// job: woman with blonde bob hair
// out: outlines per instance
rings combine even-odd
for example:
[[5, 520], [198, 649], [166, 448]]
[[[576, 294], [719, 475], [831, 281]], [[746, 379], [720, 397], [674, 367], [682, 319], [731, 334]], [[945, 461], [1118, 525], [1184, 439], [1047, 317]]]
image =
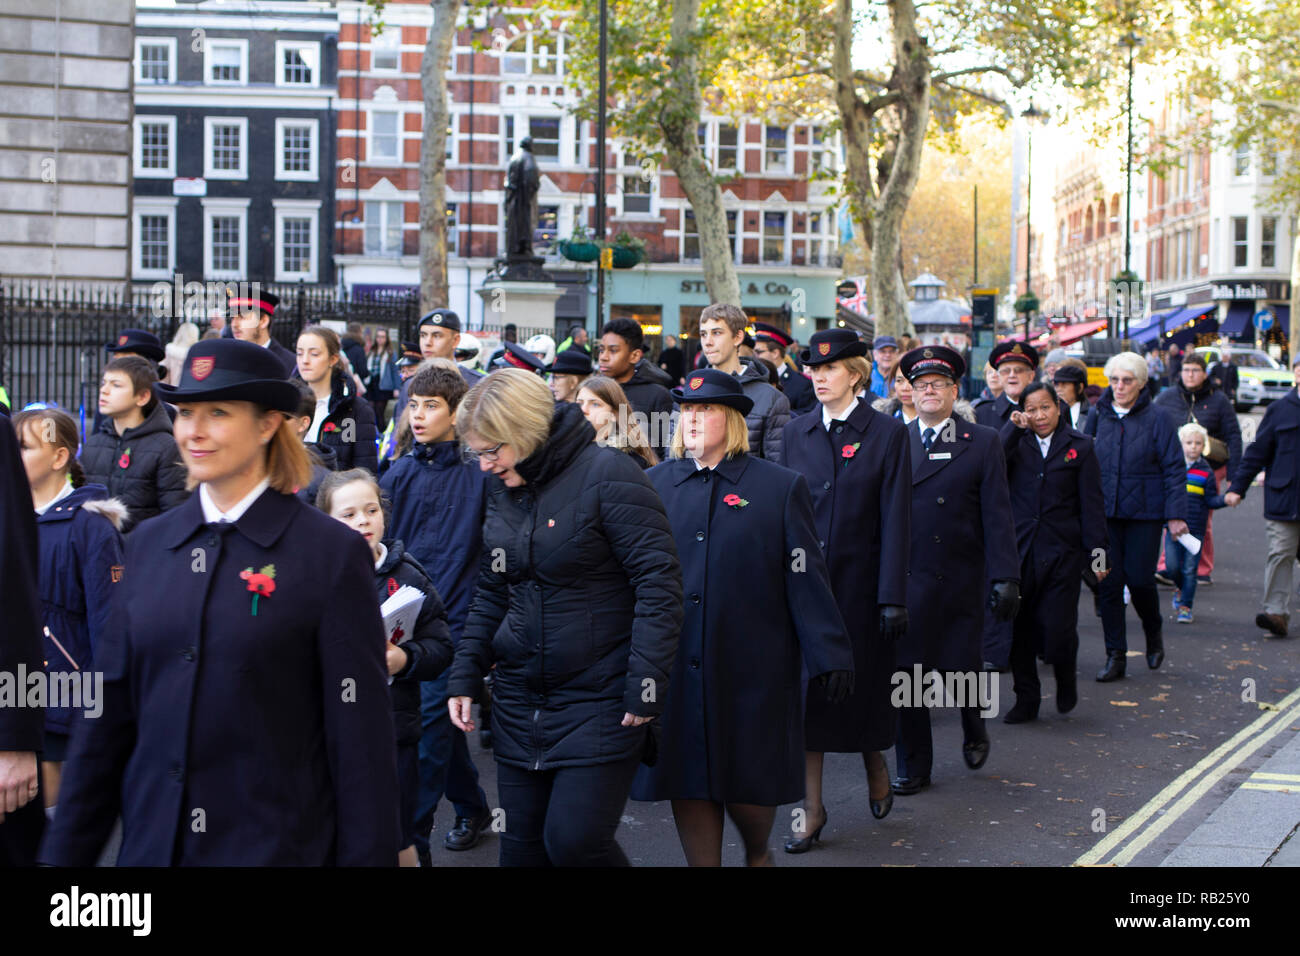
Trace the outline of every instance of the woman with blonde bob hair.
[[[813, 681], [809, 692], [842, 701], [851, 691], [854, 655], [833, 595], [816, 533], [809, 490], [802, 475], [748, 453], [745, 417], [753, 403], [736, 377], [715, 368], [687, 373], [685, 384], [672, 392], [682, 411], [672, 445], [673, 458], [648, 473], [665, 506], [682, 560], [684, 585], [689, 596], [678, 654], [668, 686], [661, 753], [653, 768], [642, 769], [633, 789], [634, 800], [670, 800], [687, 864], [694, 866], [721, 866], [724, 816], [730, 816], [742, 835], [747, 866], [772, 865], [768, 844], [777, 806], [801, 799], [804, 787], [801, 662]], [[761, 593], [762, 602], [743, 599]]]
[[119, 866], [396, 865], [399, 847], [399, 793], [385, 659], [386, 636], [375, 591], [373, 558], [362, 536], [299, 500], [293, 492], [311, 477], [306, 453], [289, 420], [301, 398], [275, 353], [245, 340], [217, 339], [198, 342], [187, 354], [178, 386], [154, 385], [158, 398], [176, 404], [175, 441], [197, 491], [178, 507], [141, 523], [130, 535], [94, 664], [104, 672], [101, 715], [77, 724], [65, 768], [59, 808], [41, 852], [42, 863], [93, 866], [119, 813], [124, 823]]
[[493, 665], [492, 747], [498, 764], [498, 796], [509, 824], [501, 834], [501, 866], [604, 866], [629, 864], [614, 838], [635, 772], [649, 743], [647, 723], [660, 715], [683, 616], [680, 566], [663, 506], [642, 471], [627, 454], [596, 444], [594, 430], [576, 404], [555, 402], [545, 383], [533, 373], [508, 367], [491, 373], [463, 398], [455, 421], [468, 457], [490, 474], [479, 579], [450, 674], [448, 708], [455, 727], [473, 732], [472, 705]]

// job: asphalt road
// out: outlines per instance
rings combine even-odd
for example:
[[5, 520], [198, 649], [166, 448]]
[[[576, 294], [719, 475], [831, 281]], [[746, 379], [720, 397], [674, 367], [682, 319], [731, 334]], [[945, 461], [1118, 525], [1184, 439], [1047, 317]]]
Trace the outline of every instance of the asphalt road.
[[[799, 857], [781, 853], [794, 806], [778, 810], [772, 841], [777, 866], [1070, 865], [1173, 780], [1260, 715], [1260, 702], [1277, 701], [1300, 685], [1300, 634], [1287, 640], [1265, 639], [1253, 622], [1261, 595], [1265, 554], [1262, 488], [1256, 487], [1239, 508], [1215, 512], [1216, 565], [1211, 586], [1198, 589], [1193, 625], [1174, 624], [1169, 588], [1160, 588], [1167, 659], [1158, 672], [1146, 668], [1139, 620], [1130, 608], [1128, 677], [1103, 685], [1092, 680], [1104, 659], [1102, 633], [1089, 591], [1083, 589], [1080, 606], [1079, 705], [1065, 717], [1055, 712], [1051, 669], [1043, 669], [1044, 698], [1038, 722], [1012, 726], [990, 719], [991, 753], [979, 771], [967, 770], [960, 755], [961, 733], [955, 709], [934, 714], [935, 762], [932, 787], [913, 797], [896, 797], [892, 813], [881, 822], [871, 818], [861, 760], [857, 755], [827, 755], [825, 791], [829, 820], [821, 847]], [[618, 839], [635, 865], [684, 866], [669, 805], [628, 802]], [[1281, 737], [1257, 751], [1178, 818], [1132, 862], [1156, 865], [1233, 791], [1238, 783], [1285, 742]], [[491, 835], [476, 849], [461, 854], [435, 849], [436, 866], [495, 866], [498, 839]], [[495, 801], [495, 766], [489, 752], [479, 749], [476, 735], [471, 747], [490, 801]], [[728, 823], [723, 863], [740, 866], [744, 860], [737, 835]], [[1014, 701], [1009, 674], [1001, 676], [1001, 712]], [[440, 806], [435, 835], [450, 826], [450, 809]], [[1255, 701], [1243, 700], [1243, 681], [1254, 681]], [[1106, 831], [1095, 830], [1104, 816]]]

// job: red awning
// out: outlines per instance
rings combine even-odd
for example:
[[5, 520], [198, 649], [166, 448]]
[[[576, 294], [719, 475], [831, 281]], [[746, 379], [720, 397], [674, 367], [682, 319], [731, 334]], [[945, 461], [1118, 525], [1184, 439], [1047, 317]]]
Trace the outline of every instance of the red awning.
[[1061, 327], [1056, 330], [1061, 347], [1066, 346], [1106, 328], [1108, 324], [1108, 319], [1102, 319], [1074, 324]]

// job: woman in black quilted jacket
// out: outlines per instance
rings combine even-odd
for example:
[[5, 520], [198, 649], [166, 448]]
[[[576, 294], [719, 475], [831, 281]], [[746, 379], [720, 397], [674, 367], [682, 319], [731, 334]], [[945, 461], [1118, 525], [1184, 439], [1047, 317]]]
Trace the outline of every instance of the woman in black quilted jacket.
[[478, 586], [450, 674], [449, 711], [456, 727], [472, 732], [471, 706], [489, 669], [495, 664], [492, 721], [500, 803], [505, 815], [500, 856], [502, 866], [628, 865], [614, 835], [650, 731], [646, 724], [661, 714], [683, 617], [681, 573], [670, 526], [658, 496], [631, 457], [594, 443], [594, 431], [575, 404], [557, 404], [540, 378], [522, 370], [502, 369], [475, 386], [462, 401], [456, 424], [469, 453], [491, 475]]

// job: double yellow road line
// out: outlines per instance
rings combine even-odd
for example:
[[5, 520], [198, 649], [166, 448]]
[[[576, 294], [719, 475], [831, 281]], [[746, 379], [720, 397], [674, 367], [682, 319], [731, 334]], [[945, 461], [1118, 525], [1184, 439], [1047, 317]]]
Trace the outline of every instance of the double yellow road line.
[[[1267, 711], [1174, 780], [1151, 800], [1075, 861], [1075, 866], [1096, 865], [1125, 866], [1181, 817], [1227, 774], [1300, 718], [1300, 688], [1296, 688], [1273, 709]], [[1241, 785], [1243, 789], [1271, 790], [1300, 792], [1300, 775], [1269, 774], [1259, 773]]]

